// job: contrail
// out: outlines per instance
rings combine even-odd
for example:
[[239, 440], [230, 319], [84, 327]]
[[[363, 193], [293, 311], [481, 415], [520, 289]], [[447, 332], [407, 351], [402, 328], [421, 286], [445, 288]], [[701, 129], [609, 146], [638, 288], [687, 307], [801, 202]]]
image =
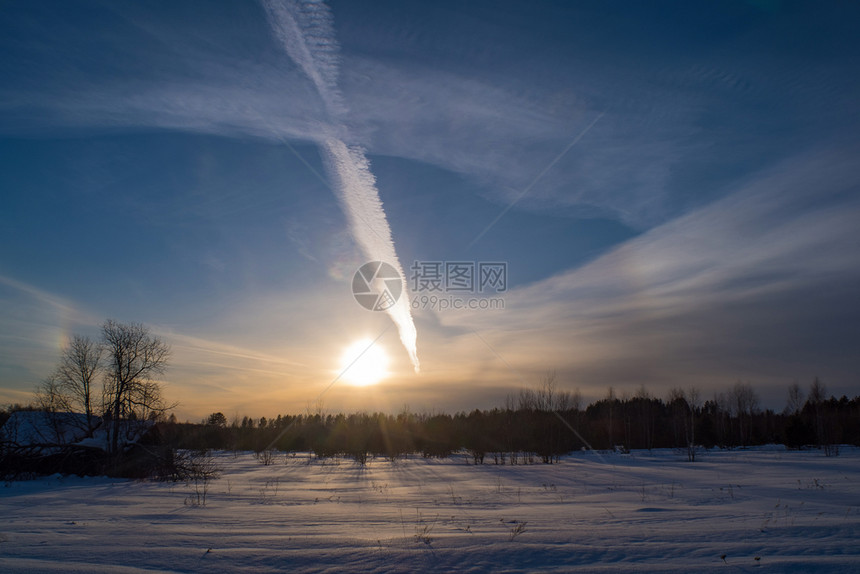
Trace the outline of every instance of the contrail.
[[270, 26], [292, 60], [297, 64], [313, 83], [323, 101], [330, 116], [342, 115], [345, 111], [337, 84], [339, 72], [339, 46], [335, 37], [331, 14], [328, 8], [322, 1], [272, 0], [262, 0]]
[[328, 116], [328, 126], [318, 142], [329, 178], [347, 217], [352, 235], [368, 260], [384, 261], [395, 267], [401, 277], [404, 295], [387, 312], [397, 327], [401, 341], [417, 373], [419, 369], [416, 343], [417, 335], [407, 297], [408, 287], [403, 270], [397, 257], [391, 232], [365, 152], [359, 145], [348, 145], [348, 129], [343, 119], [347, 112], [338, 84], [340, 57], [330, 11], [322, 0], [262, 0], [271, 29], [287, 53], [316, 87]]
[[416, 345], [417, 335], [407, 297], [408, 289], [403, 271], [398, 260], [387, 219], [375, 185], [375, 179], [371, 172], [363, 151], [357, 147], [349, 147], [337, 138], [330, 138], [324, 144], [326, 166], [340, 193], [340, 200], [345, 209], [353, 235], [367, 257], [372, 260], [385, 261], [394, 266], [400, 274], [403, 285], [402, 296], [386, 311], [397, 326], [401, 341], [409, 355], [416, 372], [420, 369]]

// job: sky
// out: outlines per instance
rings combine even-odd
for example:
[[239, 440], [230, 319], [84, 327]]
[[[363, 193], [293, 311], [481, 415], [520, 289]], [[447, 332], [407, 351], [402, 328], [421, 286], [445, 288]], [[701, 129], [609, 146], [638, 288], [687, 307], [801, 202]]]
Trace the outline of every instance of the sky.
[[[502, 406], [506, 395], [554, 373], [563, 390], [579, 389], [586, 401], [645, 388], [661, 398], [673, 387], [697, 386], [706, 399], [742, 380], [754, 386], [766, 407], [782, 410], [791, 382], [806, 388], [817, 375], [835, 396], [860, 394], [860, 77], [860, 5], [846, 2], [393, 2], [235, 2], [49, 2], [0, 4], [0, 385], [0, 403], [24, 402], [54, 367], [71, 334], [97, 336], [105, 319], [143, 322], [173, 347], [163, 389], [182, 420], [210, 414], [269, 416], [313, 410], [451, 411]], [[429, 292], [413, 286], [413, 263], [505, 263], [505, 290]], [[355, 270], [377, 259], [403, 271], [396, 309], [368, 311], [353, 298]], [[344, 349], [366, 338], [388, 356], [388, 375], [377, 385], [357, 387], [339, 377]], [[429, 296], [495, 308], [442, 309]]]

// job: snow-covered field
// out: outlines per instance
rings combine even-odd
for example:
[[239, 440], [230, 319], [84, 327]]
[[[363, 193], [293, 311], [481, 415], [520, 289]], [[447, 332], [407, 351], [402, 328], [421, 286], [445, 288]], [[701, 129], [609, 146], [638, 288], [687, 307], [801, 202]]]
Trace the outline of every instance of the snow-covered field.
[[776, 448], [745, 451], [710, 451], [692, 465], [672, 451], [635, 452], [631, 455], [580, 453], [563, 458], [559, 465], [469, 466], [466, 456], [443, 460], [369, 461], [365, 468], [349, 460], [310, 461], [307, 455], [278, 455], [273, 465], [264, 466], [250, 454], [217, 454], [224, 476], [210, 484], [205, 506], [192, 504], [197, 498], [193, 485], [58, 476], [0, 486], [0, 572], [144, 572], [459, 571], [490, 572], [541, 571], [795, 571], [860, 572], [860, 450], [844, 447], [839, 457], [827, 458], [819, 451], [789, 452]]

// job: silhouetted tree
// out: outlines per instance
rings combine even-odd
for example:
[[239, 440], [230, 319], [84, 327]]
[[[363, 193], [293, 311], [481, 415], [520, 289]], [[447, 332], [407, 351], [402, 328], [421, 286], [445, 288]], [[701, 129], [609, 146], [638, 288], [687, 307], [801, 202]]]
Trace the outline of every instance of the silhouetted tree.
[[106, 359], [105, 388], [105, 404], [112, 420], [110, 450], [113, 455], [118, 453], [119, 445], [120, 421], [128, 418], [149, 419], [161, 414], [167, 409], [162, 398], [161, 386], [153, 377], [163, 373], [166, 368], [170, 352], [169, 346], [159, 338], [153, 335], [147, 327], [138, 323], [121, 324], [111, 319], [104, 323], [102, 330]]
[[214, 426], [222, 428], [226, 428], [227, 424], [227, 420], [225, 415], [221, 412], [216, 412], [209, 415], [206, 424], [212, 426]]
[[799, 415], [804, 405], [804, 399], [803, 392], [796, 381], [789, 385], [787, 403], [783, 412], [787, 415]]
[[730, 397], [737, 419], [739, 443], [743, 448], [749, 443], [751, 432], [751, 426], [752, 416], [759, 411], [759, 399], [757, 394], [749, 383], [743, 383], [738, 380], [732, 388]]

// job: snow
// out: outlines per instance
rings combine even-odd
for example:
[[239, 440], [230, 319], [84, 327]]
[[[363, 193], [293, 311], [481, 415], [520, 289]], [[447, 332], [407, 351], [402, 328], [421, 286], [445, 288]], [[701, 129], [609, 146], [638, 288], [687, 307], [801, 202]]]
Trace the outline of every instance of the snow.
[[205, 506], [196, 504], [195, 485], [57, 476], [0, 485], [0, 571], [5, 572], [357, 572], [413, 572], [638, 571], [642, 572], [753, 571], [857, 572], [860, 567], [860, 449], [842, 446], [839, 457], [827, 458], [819, 451], [787, 451], [777, 448], [705, 452], [695, 464], [671, 450], [625, 454], [580, 452], [563, 458], [558, 465], [472, 466], [465, 455], [446, 459], [370, 460], [364, 468], [349, 460], [317, 460], [305, 454], [276, 456], [275, 463], [266, 467], [249, 454], [217, 453], [223, 477], [210, 483]]

